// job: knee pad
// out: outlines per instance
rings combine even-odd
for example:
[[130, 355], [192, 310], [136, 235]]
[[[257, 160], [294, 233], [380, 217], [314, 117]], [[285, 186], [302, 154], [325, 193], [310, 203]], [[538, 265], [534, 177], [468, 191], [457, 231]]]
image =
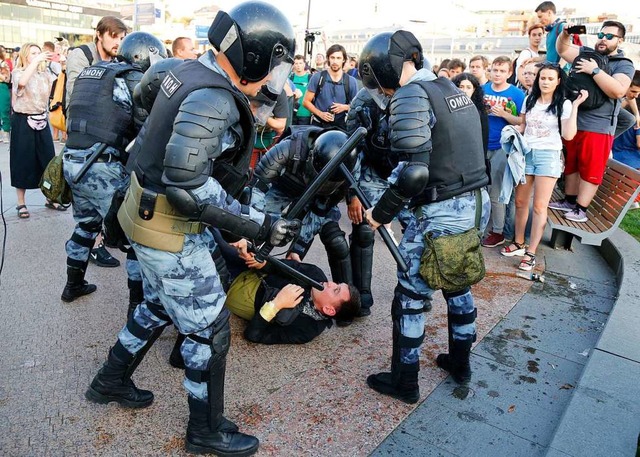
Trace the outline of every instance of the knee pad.
[[340, 228], [337, 222], [332, 221], [322, 226], [320, 233], [320, 238], [327, 251], [328, 255], [339, 259], [346, 259], [349, 255], [349, 248], [346, 239], [346, 235]]
[[363, 222], [362, 224], [353, 225], [353, 228], [350, 240], [352, 246], [356, 246], [360, 248], [366, 248], [374, 244], [375, 236], [374, 232], [369, 224]]

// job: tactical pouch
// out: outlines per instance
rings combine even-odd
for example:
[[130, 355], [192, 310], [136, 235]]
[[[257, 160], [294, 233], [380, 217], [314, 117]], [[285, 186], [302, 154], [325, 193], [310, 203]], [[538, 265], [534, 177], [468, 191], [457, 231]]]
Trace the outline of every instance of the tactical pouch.
[[484, 278], [486, 272], [480, 239], [479, 222], [482, 203], [479, 188], [476, 192], [477, 197], [476, 212], [476, 226], [462, 233], [451, 235], [445, 235], [434, 238], [430, 231], [424, 236], [424, 250], [420, 262], [419, 272], [431, 289], [436, 290], [442, 289], [447, 292], [455, 292], [478, 282]]
[[42, 192], [49, 201], [68, 206], [72, 201], [72, 192], [64, 176], [62, 152], [52, 158], [45, 169], [41, 178], [39, 185]]
[[[131, 174], [131, 184], [125, 196], [124, 201], [118, 212], [118, 219], [124, 232], [130, 240], [145, 246], [160, 250], [171, 252], [180, 252], [183, 248], [185, 234], [202, 233], [205, 225], [198, 221], [192, 221], [176, 212], [168, 202], [164, 194], [154, 194], [152, 198], [145, 198], [144, 204], [149, 208], [141, 210], [141, 205], [145, 189], [140, 186], [135, 173]], [[150, 208], [151, 199], [155, 202]], [[148, 218], [144, 219], [141, 214]]]

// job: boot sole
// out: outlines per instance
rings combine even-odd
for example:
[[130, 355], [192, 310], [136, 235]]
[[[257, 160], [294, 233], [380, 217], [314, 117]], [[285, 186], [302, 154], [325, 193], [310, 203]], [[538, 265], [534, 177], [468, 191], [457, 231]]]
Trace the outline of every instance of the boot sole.
[[116, 402], [122, 406], [135, 409], [144, 408], [150, 406], [154, 400], [153, 396], [148, 402], [133, 402], [119, 397], [104, 395], [100, 393], [93, 388], [89, 387], [85, 394], [85, 398], [90, 401], [96, 403], [103, 404], [107, 404], [112, 402]]
[[250, 456], [256, 453], [259, 447], [259, 444], [253, 448], [247, 450], [235, 452], [227, 452], [221, 451], [211, 447], [206, 447], [193, 444], [186, 441], [185, 449], [190, 453], [199, 455], [206, 454], [213, 454], [220, 457], [241, 457]]

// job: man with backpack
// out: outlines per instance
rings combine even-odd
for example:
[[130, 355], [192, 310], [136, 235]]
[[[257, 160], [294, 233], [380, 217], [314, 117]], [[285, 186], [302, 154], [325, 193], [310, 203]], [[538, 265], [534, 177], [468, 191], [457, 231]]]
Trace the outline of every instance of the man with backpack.
[[330, 46], [326, 53], [329, 64], [328, 69], [314, 74], [309, 82], [303, 101], [303, 106], [311, 112], [311, 125], [316, 125], [324, 128], [333, 127], [346, 128], [346, 115], [349, 109], [349, 104], [356, 94], [358, 89], [356, 79], [344, 72], [343, 67], [347, 59], [347, 54], [344, 47], [338, 44]]
[[598, 40], [593, 49], [575, 46], [566, 30], [573, 24], [568, 24], [557, 40], [556, 47], [561, 57], [573, 65], [569, 80], [574, 90], [585, 89], [589, 92], [590, 103], [580, 107], [577, 120], [578, 131], [574, 139], [566, 143], [565, 172], [565, 199], [549, 204], [550, 208], [566, 212], [564, 218], [576, 222], [588, 222], [587, 209], [601, 182], [611, 150], [621, 105], [621, 99], [625, 96], [635, 72], [633, 62], [625, 57], [619, 47], [620, 43], [624, 41], [626, 30], [623, 24], [617, 21], [604, 21], [601, 30], [597, 35]]
[[[70, 50], [67, 56], [66, 67], [66, 77], [65, 112], [68, 108], [75, 82], [78, 76], [85, 68], [102, 61], [109, 61], [116, 57], [120, 44], [129, 30], [122, 20], [113, 16], [105, 16], [97, 24], [93, 42], [81, 45]], [[89, 258], [91, 262], [100, 267], [118, 267], [121, 263], [111, 255], [104, 246], [101, 233], [97, 238]]]

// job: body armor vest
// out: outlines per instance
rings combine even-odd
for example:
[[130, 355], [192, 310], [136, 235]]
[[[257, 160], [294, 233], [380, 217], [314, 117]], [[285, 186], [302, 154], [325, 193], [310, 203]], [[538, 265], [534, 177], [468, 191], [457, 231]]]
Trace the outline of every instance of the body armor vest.
[[364, 162], [375, 170], [380, 178], [387, 179], [397, 164], [397, 161], [392, 160], [390, 153], [389, 126], [389, 117], [376, 106], [374, 101], [370, 107], [371, 119], [371, 128], [365, 139], [365, 147], [363, 148], [364, 156]]
[[486, 186], [489, 182], [485, 161], [479, 113], [470, 98], [455, 87], [451, 81], [445, 78], [438, 78], [433, 81], [416, 81], [427, 93], [437, 121], [431, 131], [432, 151], [430, 155], [428, 184], [424, 191], [411, 200], [410, 207], [448, 199], [461, 194]]
[[184, 99], [193, 91], [203, 88], [214, 88], [226, 91], [233, 95], [240, 114], [240, 121], [243, 137], [240, 145], [226, 150], [211, 162], [211, 176], [215, 178], [227, 192], [235, 198], [239, 196], [247, 181], [254, 137], [255, 133], [253, 116], [246, 98], [235, 90], [225, 77], [205, 66], [197, 60], [189, 60], [170, 71], [163, 81], [152, 110], [143, 129], [145, 138], [130, 151], [130, 160], [126, 167], [130, 171], [135, 171], [143, 187], [164, 194], [166, 187], [162, 182], [163, 165], [166, 148], [172, 133], [174, 120]]
[[139, 68], [126, 63], [108, 62], [84, 68], [78, 76], [74, 84], [74, 88], [67, 112], [67, 125], [68, 139], [65, 146], [75, 149], [86, 149], [97, 143], [102, 143], [123, 151], [126, 146], [135, 136], [133, 117], [133, 105], [125, 106], [114, 101], [114, 85], [115, 79], [130, 71], [140, 71]]

